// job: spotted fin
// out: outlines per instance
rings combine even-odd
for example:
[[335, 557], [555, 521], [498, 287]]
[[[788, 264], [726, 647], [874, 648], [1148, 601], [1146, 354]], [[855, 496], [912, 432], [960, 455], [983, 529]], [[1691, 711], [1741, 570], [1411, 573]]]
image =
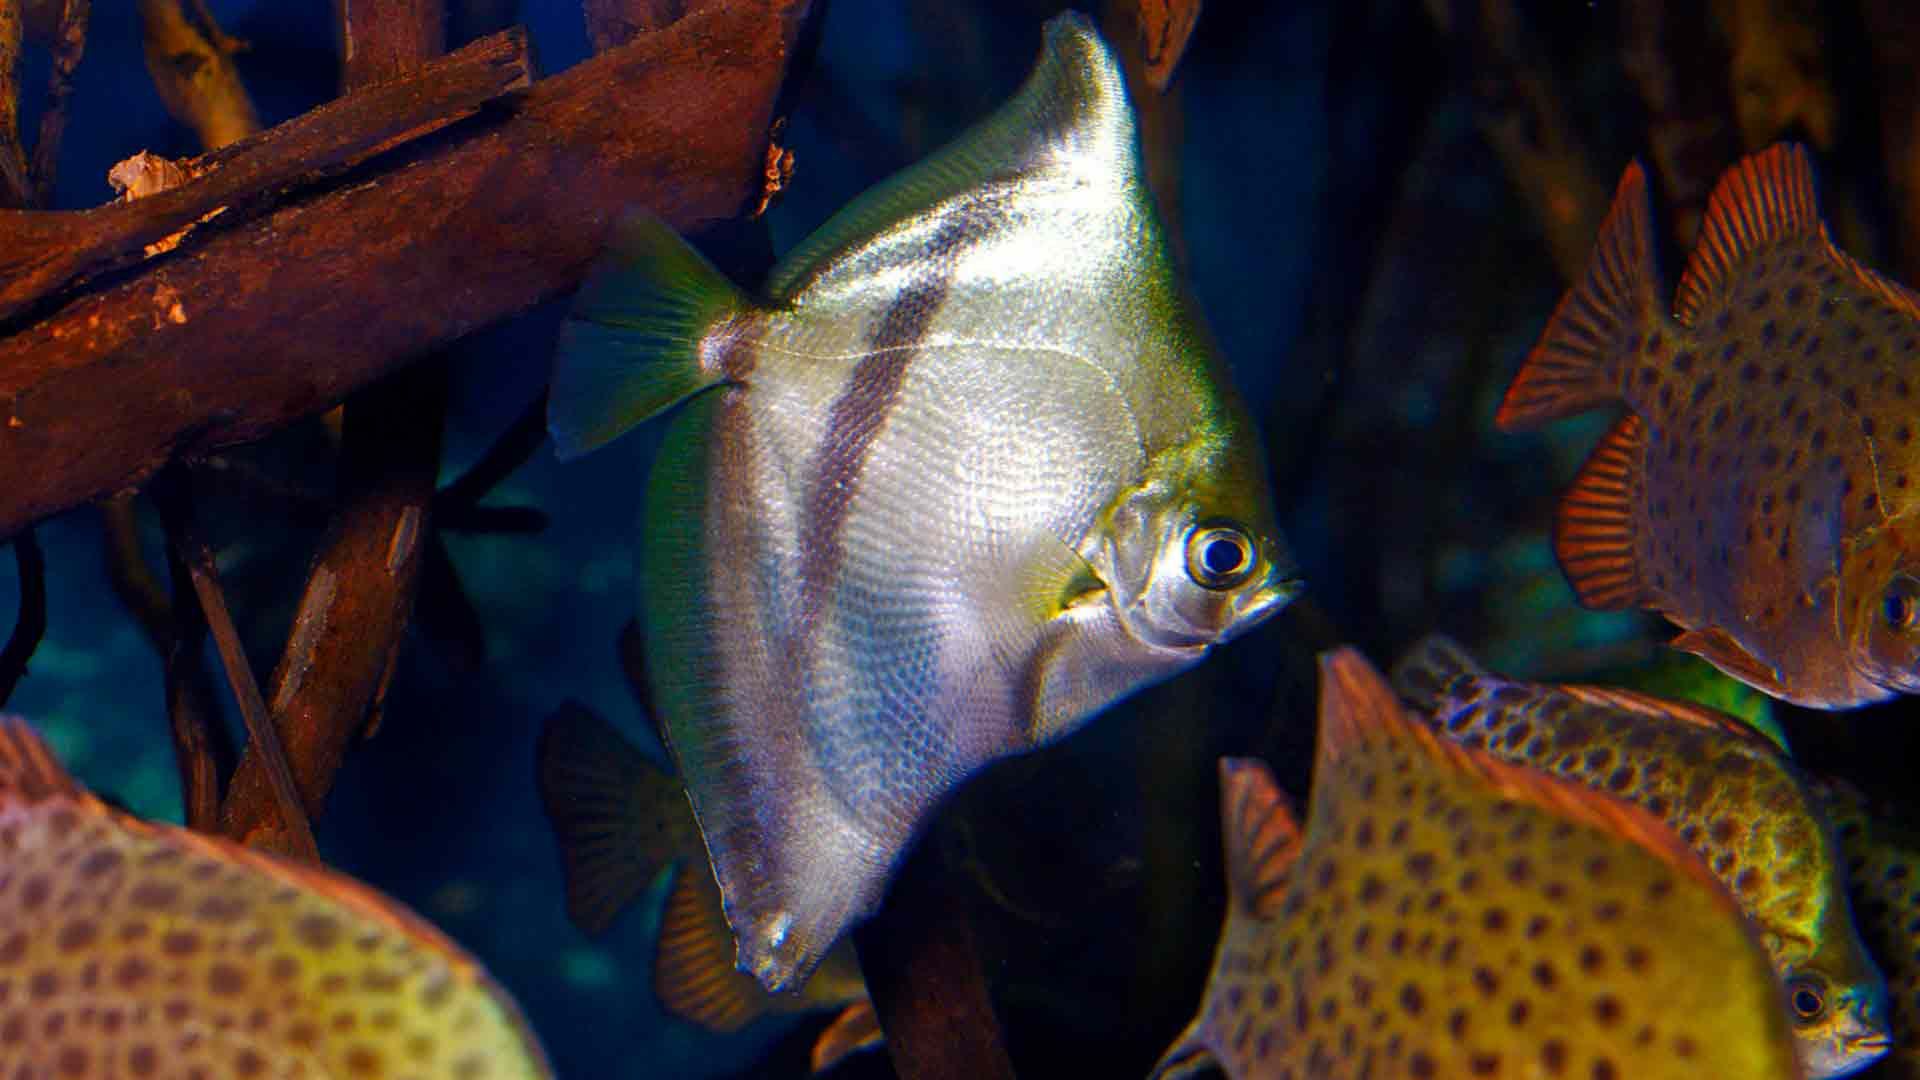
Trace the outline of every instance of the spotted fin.
[[1734, 737], [1761, 742], [1784, 754], [1787, 750], [1782, 734], [1752, 726], [1738, 718], [1703, 705], [1663, 698], [1628, 688], [1585, 684], [1560, 684], [1553, 688], [1587, 703], [1695, 725]]
[[1385, 744], [1404, 744], [1434, 769], [1454, 773], [1486, 787], [1506, 799], [1535, 806], [1564, 819], [1624, 837], [1657, 855], [1676, 870], [1708, 887], [1729, 910], [1736, 910], [1732, 899], [1695, 852], [1659, 820], [1638, 807], [1582, 785], [1536, 770], [1508, 763], [1439, 736], [1407, 713], [1389, 685], [1356, 649], [1347, 646], [1321, 656], [1320, 727], [1315, 800], [1318, 805], [1327, 795], [1320, 791], [1321, 778], [1338, 776], [1337, 764], [1350, 757], [1366, 755]]
[[883, 1044], [885, 1039], [871, 1000], [863, 999], [848, 1005], [820, 1034], [813, 1047], [811, 1057], [811, 1072], [816, 1075], [832, 1069], [852, 1054], [876, 1048]]
[[1651, 215], [1644, 172], [1636, 162], [1624, 174], [1582, 280], [1564, 296], [1549, 321], [1540, 342], [1527, 357], [1497, 412], [1496, 424], [1505, 431], [1526, 430], [1621, 399], [1622, 366], [1640, 336], [1654, 330], [1664, 321], [1659, 311], [1661, 287], [1655, 262]]
[[1582, 606], [1605, 610], [1642, 606], [1655, 601], [1637, 563], [1635, 509], [1638, 503], [1645, 424], [1631, 412], [1616, 423], [1588, 459], [1557, 509], [1554, 533], [1554, 551]]
[[1223, 828], [1228, 886], [1236, 909], [1259, 919], [1268, 916], [1279, 906], [1291, 868], [1297, 860], [1303, 844], [1303, 832], [1266, 765], [1253, 758], [1222, 758], [1219, 763]]
[[31, 804], [54, 798], [82, 798], [88, 795], [55, 758], [43, 740], [23, 718], [0, 715], [0, 803], [17, 801]]
[[1393, 667], [1390, 678], [1395, 690], [1405, 701], [1426, 712], [1437, 710], [1454, 680], [1488, 674], [1465, 649], [1447, 635], [1435, 633], [1422, 638], [1411, 647]]
[[[688, 820], [682, 833], [691, 829], [690, 811], [676, 781], [659, 770], [609, 724], [579, 704], [567, 701], [546, 721], [536, 752], [539, 790], [562, 854], [568, 914], [574, 924], [589, 935], [604, 932], [621, 912], [649, 887], [677, 852], [658, 850], [666, 816], [675, 812]], [[661, 801], [678, 798], [680, 806], [663, 805], [653, 814], [635, 802], [651, 792]]]
[[1756, 253], [1786, 241], [1805, 238], [1825, 239], [1825, 230], [1818, 213], [1810, 164], [1803, 147], [1780, 144], [1741, 160], [1722, 175], [1711, 195], [1697, 243], [1679, 285], [1675, 305], [1676, 317], [1683, 323], [1692, 323], [1710, 300], [1731, 288], [1742, 263]]
[[654, 969], [654, 989], [666, 1011], [719, 1033], [735, 1032], [767, 1011], [769, 998], [752, 978], [734, 969], [735, 950], [733, 937], [723, 917], [719, 894], [706, 863], [689, 859], [677, 871], [663, 911]]
[[591, 451], [725, 377], [721, 363], [704, 355], [710, 336], [750, 307], [744, 296], [714, 267], [661, 220], [637, 213], [619, 223], [605, 255], [578, 293], [561, 333], [549, 395], [548, 426], [559, 457], [566, 460]]
[[1672, 648], [1701, 657], [1725, 673], [1776, 698], [1791, 700], [1791, 694], [1782, 684], [1775, 669], [1752, 654], [1719, 626], [1683, 632], [1669, 643]]

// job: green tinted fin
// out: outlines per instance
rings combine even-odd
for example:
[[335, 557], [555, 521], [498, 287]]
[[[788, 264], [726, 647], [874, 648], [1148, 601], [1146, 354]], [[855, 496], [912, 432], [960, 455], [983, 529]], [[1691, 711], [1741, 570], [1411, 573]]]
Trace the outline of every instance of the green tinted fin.
[[821, 1032], [814, 1045], [811, 1056], [811, 1072], [816, 1075], [831, 1069], [852, 1054], [881, 1046], [884, 1038], [872, 1001], [864, 998], [850, 1004]]
[[1054, 147], [1070, 144], [1081, 161], [1094, 149], [1102, 150], [1098, 173], [1110, 182], [1135, 184], [1138, 171], [1132, 118], [1122, 77], [1106, 46], [1085, 16], [1068, 11], [1045, 25], [1043, 52], [1032, 74], [1007, 103], [937, 152], [875, 186], [842, 209], [792, 251], [772, 271], [767, 289], [774, 299], [790, 299], [809, 282], [829, 272], [842, 255], [870, 245], [897, 228], [904, 244], [918, 242], [905, 234], [932, 209], [966, 194], [998, 184], [1029, 183], [1058, 168]]
[[561, 332], [550, 390], [547, 423], [559, 456], [566, 460], [594, 449], [725, 377], [721, 358], [730, 324], [751, 309], [747, 299], [715, 268], [662, 221], [640, 213], [620, 222], [607, 250], [579, 292]]
[[[536, 751], [539, 789], [562, 856], [568, 914], [575, 925], [588, 934], [600, 934], [655, 880], [673, 856], [660, 848], [664, 829], [656, 827], [676, 813], [687, 820], [680, 833], [691, 830], [691, 813], [677, 785], [607, 723], [577, 702], [565, 702], [544, 724]], [[644, 804], [651, 796], [663, 804], [651, 810]], [[679, 807], [663, 803], [666, 798], [679, 799]]]
[[1391, 681], [1400, 698], [1429, 713], [1440, 706], [1454, 680], [1483, 675], [1487, 673], [1463, 647], [1446, 635], [1434, 633], [1417, 641], [1392, 669]]

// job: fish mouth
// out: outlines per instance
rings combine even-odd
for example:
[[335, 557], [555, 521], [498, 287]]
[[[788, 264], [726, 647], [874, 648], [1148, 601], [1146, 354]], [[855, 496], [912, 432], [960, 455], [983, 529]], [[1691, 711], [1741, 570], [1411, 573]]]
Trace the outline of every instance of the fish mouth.
[[1234, 615], [1227, 637], [1254, 625], [1282, 609], [1304, 592], [1307, 583], [1296, 575], [1279, 578], [1250, 593], [1235, 605]]
[[1843, 1041], [1844, 1052], [1850, 1058], [1859, 1055], [1877, 1055], [1891, 1049], [1894, 1040], [1889, 1033], [1873, 1033], [1854, 1036]]

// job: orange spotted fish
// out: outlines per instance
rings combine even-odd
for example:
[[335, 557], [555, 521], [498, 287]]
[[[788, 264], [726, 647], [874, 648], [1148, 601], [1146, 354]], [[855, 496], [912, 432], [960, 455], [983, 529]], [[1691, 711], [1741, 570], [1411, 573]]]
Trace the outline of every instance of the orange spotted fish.
[[43, 1078], [419, 1078], [423, 1080], [510, 1080], [551, 1076], [546, 1060], [514, 1003], [472, 958], [418, 916], [353, 880], [168, 825], [144, 822], [112, 810], [73, 781], [23, 720], [0, 717], [0, 1076]]
[[1766, 1080], [1801, 1076], [1771, 965], [1730, 896], [1665, 826], [1635, 807], [1442, 740], [1405, 713], [1386, 682], [1351, 648], [1322, 657], [1319, 742], [1311, 815], [1303, 835], [1262, 764], [1224, 758], [1220, 769], [1230, 909], [1201, 1009], [1156, 1068], [1154, 1076], [1190, 1076], [1212, 1061], [1238, 1080], [1479, 1077], [1633, 1080], [1714, 1077]]
[[1658, 274], [1645, 178], [1638, 164], [1627, 169], [1583, 280], [1565, 296], [1499, 408], [1498, 426], [1515, 431], [1618, 401], [1629, 407], [1586, 464], [1560, 506], [1555, 532], [1555, 551], [1582, 603], [1592, 608], [1645, 608], [1662, 612], [1685, 631], [1672, 643], [1768, 694], [1805, 706], [1837, 710], [1920, 690], [1920, 304], [1920, 297], [1854, 261], [1832, 244], [1819, 217], [1806, 152], [1783, 144], [1744, 160], [1720, 179], [1669, 316]]
[[1920, 831], [1877, 814], [1860, 793], [1841, 782], [1822, 782], [1815, 787], [1831, 818], [1848, 863], [1849, 886], [1861, 930], [1887, 976], [1894, 1047], [1870, 1076], [1897, 1080], [1920, 1080]]
[[1394, 669], [1393, 683], [1443, 737], [1517, 765], [1532, 767], [1635, 804], [1659, 819], [1699, 855], [1752, 919], [1786, 991], [1797, 1044], [1809, 1077], [1846, 1076], [1885, 1054], [1889, 1044], [1885, 982], [1863, 945], [1847, 899], [1843, 857], [1805, 777], [1772, 739], [1717, 711], [1613, 687], [1520, 682], [1485, 671], [1455, 643], [1436, 634], [1420, 642]]
[[548, 719], [538, 747], [539, 787], [562, 853], [569, 917], [584, 932], [598, 934], [664, 875], [672, 876], [654, 955], [654, 989], [664, 1009], [717, 1033], [735, 1032], [764, 1015], [839, 1009], [841, 1015], [818, 1037], [812, 1054], [815, 1072], [830, 1068], [849, 1053], [878, 1046], [882, 1035], [850, 942], [836, 945], [799, 993], [770, 993], [734, 966], [734, 944], [683, 783], [658, 767], [608, 723], [578, 703], [567, 702]]

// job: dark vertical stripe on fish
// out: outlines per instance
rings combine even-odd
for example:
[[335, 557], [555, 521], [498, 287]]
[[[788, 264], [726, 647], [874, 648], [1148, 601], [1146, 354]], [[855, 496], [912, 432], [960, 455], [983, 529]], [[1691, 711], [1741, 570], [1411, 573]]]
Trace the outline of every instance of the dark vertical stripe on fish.
[[897, 399], [909, 365], [953, 283], [957, 251], [965, 241], [981, 234], [993, 219], [985, 206], [970, 205], [957, 209], [929, 240], [927, 270], [896, 297], [883, 314], [866, 355], [857, 363], [842, 394], [833, 403], [818, 458], [819, 466], [805, 505], [796, 646], [803, 656], [846, 555], [842, 529], [866, 458]]

